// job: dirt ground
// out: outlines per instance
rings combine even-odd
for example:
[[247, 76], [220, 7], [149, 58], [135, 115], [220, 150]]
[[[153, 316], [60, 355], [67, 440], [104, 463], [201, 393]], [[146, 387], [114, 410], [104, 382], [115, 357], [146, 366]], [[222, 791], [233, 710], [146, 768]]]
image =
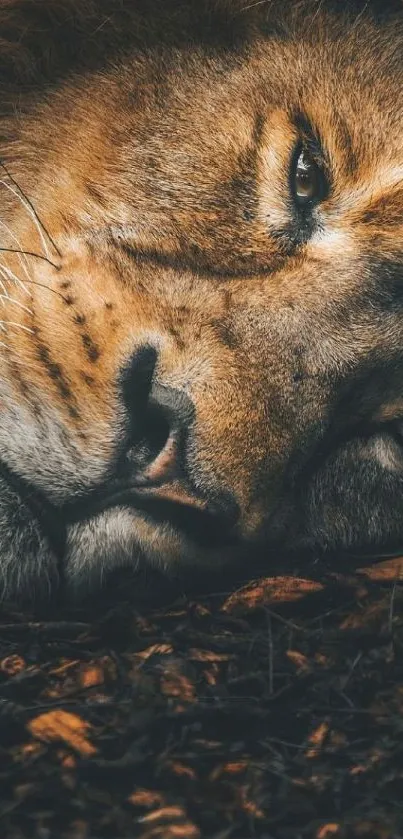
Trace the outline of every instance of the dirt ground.
[[22, 614], [12, 604], [2, 608], [0, 619], [0, 836], [4, 839], [117, 839], [130, 836], [140, 839], [338, 839], [401, 839], [403, 835], [403, 608], [403, 558], [372, 563], [349, 561], [311, 564], [280, 571], [271, 577], [259, 576], [252, 582], [215, 580], [215, 594], [203, 583], [170, 582], [152, 577], [122, 578], [102, 596], [74, 610], [56, 609], [43, 616]]

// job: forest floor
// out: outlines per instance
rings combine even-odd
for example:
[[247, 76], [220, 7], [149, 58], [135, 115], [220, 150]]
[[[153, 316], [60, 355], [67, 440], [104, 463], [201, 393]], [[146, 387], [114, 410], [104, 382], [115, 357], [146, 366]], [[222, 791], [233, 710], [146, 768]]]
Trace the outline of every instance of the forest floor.
[[181, 583], [124, 578], [93, 604], [42, 616], [23, 614], [9, 603], [0, 613], [0, 835], [2, 839], [249, 839], [346, 839], [403, 839], [403, 558], [374, 562], [369, 568], [351, 563], [313, 563], [246, 583], [226, 580], [211, 593], [204, 584], [190, 589]]

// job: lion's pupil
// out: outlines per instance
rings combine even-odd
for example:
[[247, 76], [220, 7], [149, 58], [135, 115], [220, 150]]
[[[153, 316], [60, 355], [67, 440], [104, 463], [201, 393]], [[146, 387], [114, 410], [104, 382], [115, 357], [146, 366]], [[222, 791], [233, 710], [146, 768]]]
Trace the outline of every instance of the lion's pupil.
[[299, 155], [296, 167], [295, 178], [295, 193], [297, 198], [302, 201], [311, 201], [318, 197], [319, 188], [318, 167], [304, 149]]

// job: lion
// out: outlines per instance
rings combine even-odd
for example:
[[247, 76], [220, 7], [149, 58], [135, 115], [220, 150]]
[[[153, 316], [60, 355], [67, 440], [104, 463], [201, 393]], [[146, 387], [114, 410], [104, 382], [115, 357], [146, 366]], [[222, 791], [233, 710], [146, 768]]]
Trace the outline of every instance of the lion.
[[0, 12], [0, 278], [2, 310], [0, 324], [0, 579], [3, 596], [29, 594], [62, 580], [73, 593], [114, 568], [149, 563], [167, 570], [244, 563], [275, 550], [313, 552], [397, 549], [403, 538], [403, 26], [400, 4], [292, 1], [268, 3], [117, 0], [41, 0], [3, 0]]

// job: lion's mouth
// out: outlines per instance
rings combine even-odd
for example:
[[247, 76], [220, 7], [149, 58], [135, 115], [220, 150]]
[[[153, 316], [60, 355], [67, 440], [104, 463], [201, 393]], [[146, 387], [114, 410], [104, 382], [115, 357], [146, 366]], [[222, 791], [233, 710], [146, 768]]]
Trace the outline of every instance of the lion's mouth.
[[53, 503], [41, 492], [0, 462], [0, 473], [27, 508], [55, 554], [61, 558], [65, 552], [67, 530], [70, 525], [98, 519], [105, 512], [116, 509], [127, 509], [156, 526], [167, 525], [201, 549], [207, 550], [235, 546], [238, 540], [235, 534], [235, 526], [239, 516], [238, 507], [229, 493], [216, 493], [213, 501], [207, 500], [192, 490], [185, 489], [178, 483], [163, 486], [114, 481], [106, 482], [104, 486], [59, 505]]
[[[193, 489], [177, 483], [154, 485], [115, 480], [106, 482], [104, 486], [60, 505], [52, 504], [44, 495], [0, 463], [0, 473], [29, 510], [55, 555], [62, 559], [66, 548], [67, 533], [69, 526], [96, 520], [108, 511], [125, 509], [159, 529], [167, 524], [173, 531], [205, 553], [223, 549], [236, 550], [242, 541], [238, 528], [240, 511], [231, 493], [215, 493], [211, 501]], [[347, 456], [347, 460], [343, 462], [343, 474], [347, 474], [350, 466], [350, 480], [354, 473], [360, 473], [357, 464], [370, 461], [377, 464], [380, 469], [379, 475], [403, 471], [403, 434], [401, 421], [381, 424], [368, 429], [355, 428], [353, 432], [331, 440], [323, 440], [320, 450], [316, 449], [314, 458], [299, 471], [299, 480], [290, 480], [290, 492], [305, 492], [311, 484], [313, 487], [319, 473], [330, 466], [331, 472], [337, 476], [339, 458]], [[266, 536], [270, 542], [270, 536], [265, 529]], [[289, 544], [285, 533], [284, 543]]]
[[64, 519], [69, 525], [96, 518], [109, 510], [118, 509], [127, 509], [157, 525], [168, 525], [200, 548], [208, 549], [226, 547], [236, 544], [238, 540], [235, 534], [235, 527], [238, 516], [237, 506], [230, 497], [222, 494], [213, 501], [207, 501], [199, 495], [186, 492], [179, 486], [172, 485], [168, 487], [162, 486], [122, 485], [116, 484], [93, 493], [91, 497], [83, 498], [68, 504], [63, 510]]

